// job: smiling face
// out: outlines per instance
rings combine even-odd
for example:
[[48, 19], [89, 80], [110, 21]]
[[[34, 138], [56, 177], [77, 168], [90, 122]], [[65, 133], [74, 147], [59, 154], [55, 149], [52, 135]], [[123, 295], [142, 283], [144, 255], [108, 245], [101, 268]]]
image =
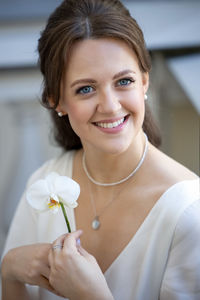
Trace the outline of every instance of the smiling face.
[[77, 42], [72, 49], [65, 75], [62, 82], [61, 93], [61, 97], [57, 111], [68, 114], [69, 120], [73, 129], [80, 138], [85, 150], [95, 150], [116, 154], [127, 150], [134, 143], [134, 139], [138, 134], [142, 133], [142, 126], [144, 115], [144, 96], [148, 87], [148, 73], [142, 73], [139, 67], [136, 55], [125, 42], [119, 40], [108, 38], [103, 39], [90, 39]]

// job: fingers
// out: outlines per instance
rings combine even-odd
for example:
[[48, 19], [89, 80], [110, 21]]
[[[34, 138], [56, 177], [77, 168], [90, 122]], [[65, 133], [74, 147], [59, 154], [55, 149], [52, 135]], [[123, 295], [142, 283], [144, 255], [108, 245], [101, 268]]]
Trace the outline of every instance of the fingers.
[[53, 242], [51, 250], [50, 249], [48, 257], [49, 261], [49, 264], [52, 265], [55, 256], [56, 256], [61, 253], [62, 253], [62, 250], [66, 253], [73, 251], [77, 252], [79, 248], [80, 244], [80, 237], [82, 233], [82, 230], [78, 230], [69, 234], [65, 234], [63, 235], [58, 238]]
[[66, 236], [65, 235], [63, 246], [63, 250], [65, 251], [71, 248], [73, 249], [77, 249], [77, 240], [78, 242], [78, 246], [80, 243], [80, 237], [82, 234], [82, 230], [78, 230], [76, 231], [71, 233]]
[[96, 259], [89, 253], [80, 245], [80, 237], [82, 233], [82, 230], [78, 230], [65, 236], [64, 242], [63, 245], [63, 251], [67, 254], [73, 254], [77, 253], [82, 256], [89, 262], [97, 264]]
[[63, 248], [65, 240], [69, 238], [73, 245], [75, 241], [75, 245], [80, 245], [80, 240], [79, 238], [82, 233], [82, 231], [80, 230], [77, 231], [73, 232], [69, 234], [64, 234], [62, 235], [53, 242], [52, 249], [54, 250], [58, 250]]
[[58, 292], [54, 290], [54, 288], [50, 285], [49, 281], [45, 278], [46, 277], [40, 276], [39, 280], [40, 284], [41, 287], [46, 289], [59, 296], [61, 296]]
[[80, 246], [79, 245], [79, 250], [80, 254], [86, 258], [89, 258], [87, 257], [91, 256], [85, 249]]
[[53, 243], [52, 248], [53, 250], [60, 249], [58, 248], [62, 249], [64, 241], [65, 237], [66, 239], [67, 234], [64, 234], [62, 235], [56, 239]]
[[94, 256], [89, 253], [83, 248], [80, 246], [79, 246], [78, 250], [81, 255], [89, 262], [94, 263], [92, 264], [97, 264], [97, 262]]
[[51, 266], [54, 260], [54, 256], [59, 252], [62, 250], [65, 237], [66, 237], [66, 234], [63, 234], [54, 241], [51, 248], [49, 252], [48, 259], [50, 266]]
[[43, 276], [40, 276], [39, 280], [40, 284], [40, 286], [47, 289], [52, 291], [53, 289], [50, 284], [48, 280]]

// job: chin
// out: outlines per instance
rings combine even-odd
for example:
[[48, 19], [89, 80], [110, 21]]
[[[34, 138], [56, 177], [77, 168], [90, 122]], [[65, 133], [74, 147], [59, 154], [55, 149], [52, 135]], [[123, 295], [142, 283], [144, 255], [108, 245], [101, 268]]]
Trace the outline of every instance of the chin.
[[[108, 155], [119, 155], [125, 152], [129, 149], [130, 145], [130, 143], [126, 143], [122, 142], [124, 143], [117, 143], [110, 145], [105, 145], [105, 143], [103, 148], [101, 144], [101, 149], [104, 153]], [[99, 149], [100, 151], [100, 148], [98, 148]]]

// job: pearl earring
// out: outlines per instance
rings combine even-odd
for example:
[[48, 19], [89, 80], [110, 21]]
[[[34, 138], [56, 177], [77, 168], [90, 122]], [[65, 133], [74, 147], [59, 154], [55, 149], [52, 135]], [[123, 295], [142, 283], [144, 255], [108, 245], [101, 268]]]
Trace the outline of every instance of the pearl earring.
[[57, 113], [59, 117], [62, 117], [63, 115], [63, 113], [61, 112], [59, 112]]
[[144, 99], [146, 102], [148, 99], [148, 98], [147, 94], [145, 94]]

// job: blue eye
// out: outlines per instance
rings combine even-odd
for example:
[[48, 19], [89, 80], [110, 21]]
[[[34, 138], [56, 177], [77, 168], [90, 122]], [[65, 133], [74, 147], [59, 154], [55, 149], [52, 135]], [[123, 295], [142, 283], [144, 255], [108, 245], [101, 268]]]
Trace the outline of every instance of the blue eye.
[[80, 88], [79, 88], [76, 93], [79, 94], [87, 94], [92, 92], [93, 90], [94, 89], [90, 86], [85, 86]]
[[134, 83], [134, 80], [129, 78], [123, 78], [125, 79], [121, 79], [118, 81], [118, 85], [121, 86], [126, 86], [132, 83], [133, 81]]

